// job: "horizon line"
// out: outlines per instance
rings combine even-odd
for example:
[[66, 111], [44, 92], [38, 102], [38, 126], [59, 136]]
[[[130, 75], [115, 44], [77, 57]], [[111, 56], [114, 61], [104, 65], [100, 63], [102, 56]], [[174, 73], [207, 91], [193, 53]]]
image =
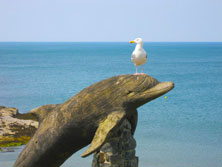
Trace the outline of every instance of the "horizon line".
[[[0, 41], [0, 43], [29, 43], [27, 42], [32, 43], [127, 43], [130, 41]], [[146, 43], [221, 43], [222, 41], [143, 41]]]

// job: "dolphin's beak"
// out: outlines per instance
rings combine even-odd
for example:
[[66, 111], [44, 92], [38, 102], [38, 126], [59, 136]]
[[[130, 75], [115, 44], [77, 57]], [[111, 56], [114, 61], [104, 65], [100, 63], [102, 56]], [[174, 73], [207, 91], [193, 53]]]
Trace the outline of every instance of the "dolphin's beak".
[[146, 94], [147, 94], [147, 95], [152, 97], [155, 96], [153, 97], [158, 97], [168, 92], [172, 89], [174, 88], [174, 83], [172, 82], [164, 82], [157, 84], [157, 85], [143, 93]]
[[174, 83], [172, 82], [163, 82], [159, 83], [155, 86], [151, 88], [146, 90], [143, 92], [136, 94], [135, 93], [132, 101], [136, 102], [133, 104], [137, 104], [136, 108], [137, 107], [138, 107], [152, 100], [157, 98], [162, 95], [168, 92], [172, 89], [174, 88]]
[[160, 83], [159, 83], [155, 86], [154, 87], [149, 89], [144, 92], [143, 92], [141, 96], [147, 99], [151, 99], [149, 101], [158, 97], [168, 92], [172, 89], [174, 88], [174, 83], [172, 82], [162, 82]]
[[130, 41], [130, 43], [135, 43], [135, 41]]

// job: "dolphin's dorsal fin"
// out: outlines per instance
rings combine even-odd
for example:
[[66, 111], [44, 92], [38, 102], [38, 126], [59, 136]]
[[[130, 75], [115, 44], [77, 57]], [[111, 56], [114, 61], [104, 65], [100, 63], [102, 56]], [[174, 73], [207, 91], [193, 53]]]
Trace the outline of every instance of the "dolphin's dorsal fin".
[[56, 109], [59, 105], [60, 104], [50, 104], [48, 105], [44, 105], [31, 110], [29, 113], [34, 114], [36, 116], [37, 116], [39, 123], [41, 123], [43, 119], [47, 117], [48, 114]]
[[80, 156], [85, 157], [96, 151], [98, 149], [103, 145], [109, 135], [111, 131], [112, 130], [119, 125], [122, 121], [125, 115], [125, 111], [121, 110], [119, 111], [115, 111], [108, 115], [106, 119], [102, 122], [100, 124], [95, 134], [90, 146], [90, 147]]

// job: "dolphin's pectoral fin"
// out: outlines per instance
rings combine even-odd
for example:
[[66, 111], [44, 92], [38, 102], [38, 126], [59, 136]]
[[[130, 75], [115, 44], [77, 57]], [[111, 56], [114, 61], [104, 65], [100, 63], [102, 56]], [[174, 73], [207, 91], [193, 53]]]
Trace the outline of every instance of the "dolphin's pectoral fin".
[[110, 133], [115, 127], [121, 123], [125, 115], [125, 111], [115, 111], [108, 115], [107, 118], [102, 122], [101, 122], [95, 134], [90, 146], [90, 147], [80, 156], [85, 157], [96, 151], [98, 149], [103, 145]]

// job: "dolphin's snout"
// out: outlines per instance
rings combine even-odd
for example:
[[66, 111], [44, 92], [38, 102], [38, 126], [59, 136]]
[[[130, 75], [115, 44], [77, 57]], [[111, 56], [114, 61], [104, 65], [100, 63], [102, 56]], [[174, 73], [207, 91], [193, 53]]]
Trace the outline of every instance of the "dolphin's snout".
[[174, 88], [174, 83], [169, 81], [167, 82], [163, 82], [158, 84], [154, 87], [155, 91], [159, 91], [165, 93], [169, 91]]
[[170, 82], [162, 82], [158, 83], [154, 86], [151, 88], [149, 88], [142, 92], [138, 92], [137, 94], [134, 93], [132, 97], [131, 95], [131, 101], [130, 101], [136, 108], [150, 101], [159, 97], [168, 92], [174, 88], [174, 83], [169, 81]]
[[169, 81], [167, 82], [162, 82], [157, 84], [157, 85], [150, 89], [145, 92], [145, 94], [149, 95], [147, 96], [150, 97], [155, 97], [155, 98], [160, 96], [168, 92], [172, 89], [174, 88], [174, 83]]

